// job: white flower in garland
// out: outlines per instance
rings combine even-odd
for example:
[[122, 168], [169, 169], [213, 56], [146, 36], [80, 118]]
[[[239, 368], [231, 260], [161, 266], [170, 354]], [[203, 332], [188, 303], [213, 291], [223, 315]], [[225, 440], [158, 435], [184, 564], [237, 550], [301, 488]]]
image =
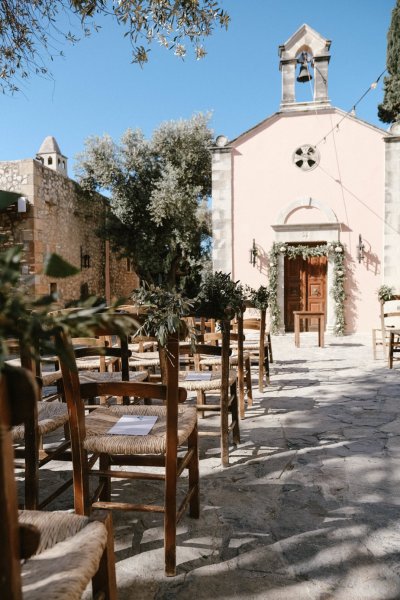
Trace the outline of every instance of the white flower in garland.
[[343, 251], [342, 247], [340, 246], [336, 246], [335, 248], [335, 252], [340, 253], [344, 252]]
[[286, 251], [286, 246], [281, 246], [279, 250], [281, 251], [279, 252], [283, 252], [282, 253]]

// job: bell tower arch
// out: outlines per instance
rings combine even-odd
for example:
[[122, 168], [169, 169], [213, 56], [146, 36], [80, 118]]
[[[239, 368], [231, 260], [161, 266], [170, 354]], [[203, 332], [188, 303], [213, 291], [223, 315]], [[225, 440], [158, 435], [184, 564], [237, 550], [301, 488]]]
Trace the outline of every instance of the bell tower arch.
[[[328, 96], [328, 68], [330, 57], [330, 42], [305, 23], [279, 48], [280, 68], [282, 75], [282, 90], [281, 111], [314, 109], [318, 107], [330, 107]], [[309, 102], [296, 102], [296, 70], [300, 64], [300, 76], [297, 81], [312, 81], [313, 93], [313, 100]]]

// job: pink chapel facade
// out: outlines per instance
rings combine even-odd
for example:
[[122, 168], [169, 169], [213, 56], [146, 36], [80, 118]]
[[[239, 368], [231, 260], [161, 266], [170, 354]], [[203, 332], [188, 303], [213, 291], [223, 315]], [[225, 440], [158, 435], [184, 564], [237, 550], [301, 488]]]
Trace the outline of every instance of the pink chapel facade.
[[[280, 68], [282, 72], [282, 99], [280, 111], [230, 142], [223, 136], [218, 136], [213, 153], [213, 269], [232, 273], [232, 278], [255, 287], [268, 283], [270, 263], [269, 256], [273, 243], [310, 246], [340, 241], [345, 247], [346, 298], [345, 305], [346, 333], [370, 331], [377, 321], [379, 312], [376, 291], [385, 282], [400, 291], [400, 136], [385, 131], [331, 106], [328, 97], [328, 73], [330, 42], [304, 24], [280, 49]], [[296, 72], [300, 57], [312, 76], [313, 102], [296, 102]], [[326, 330], [333, 331], [335, 324], [335, 309], [333, 296], [333, 258], [328, 256], [325, 275], [326, 297]], [[285, 331], [285, 306], [288, 281], [285, 272], [288, 266], [283, 254], [279, 258], [277, 294], [281, 317], [281, 332]], [[257, 253], [254, 267], [249, 258], [253, 243]], [[359, 263], [360, 234], [365, 250]]]

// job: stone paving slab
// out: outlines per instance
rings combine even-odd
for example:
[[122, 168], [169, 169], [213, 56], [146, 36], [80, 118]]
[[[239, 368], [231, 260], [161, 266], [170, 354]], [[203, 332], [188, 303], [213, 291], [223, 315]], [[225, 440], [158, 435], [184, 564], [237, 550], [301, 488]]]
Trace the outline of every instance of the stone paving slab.
[[[295, 348], [292, 334], [273, 338], [275, 363], [271, 367], [271, 384], [261, 395], [256, 389], [254, 405], [241, 423], [241, 445], [232, 450], [230, 467], [222, 469], [216, 439], [200, 439], [201, 507], [200, 519], [183, 518], [178, 528], [177, 577], [165, 578], [163, 571], [163, 516], [140, 513], [113, 513], [116, 543], [117, 577], [120, 600], [210, 600], [240, 599], [250, 600], [400, 600], [400, 364], [390, 371], [383, 360], [373, 361], [369, 336], [326, 337], [326, 348], [316, 347], [316, 333], [301, 335], [301, 348]], [[159, 485], [153, 482], [141, 483], [133, 492], [128, 482], [118, 481], [114, 488], [116, 497], [126, 500], [139, 497], [162, 498]], [[214, 417], [199, 421], [200, 428], [215, 421]], [[58, 507], [67, 508], [68, 497], [58, 502]], [[56, 475], [48, 472], [45, 478]]]

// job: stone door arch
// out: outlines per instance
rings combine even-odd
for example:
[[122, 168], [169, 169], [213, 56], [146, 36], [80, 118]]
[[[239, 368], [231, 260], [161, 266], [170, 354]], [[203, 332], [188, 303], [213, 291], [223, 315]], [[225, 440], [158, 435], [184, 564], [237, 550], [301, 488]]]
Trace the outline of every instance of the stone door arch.
[[[276, 224], [271, 226], [275, 233], [275, 242], [288, 244], [315, 243], [323, 244], [338, 241], [340, 241], [340, 225], [334, 212], [327, 204], [320, 200], [311, 198], [296, 200], [288, 204], [282, 209], [277, 217]], [[327, 331], [331, 333], [334, 329], [335, 321], [334, 303], [332, 297], [333, 275], [333, 259], [329, 256], [327, 268], [327, 303], [326, 326]], [[290, 223], [290, 217], [298, 210], [304, 208], [310, 208], [317, 209], [321, 214], [321, 221], [309, 223]], [[281, 315], [284, 315], [284, 284], [285, 280], [284, 261], [284, 257], [280, 255], [278, 267], [278, 303]], [[282, 323], [282, 334], [284, 326]]]

